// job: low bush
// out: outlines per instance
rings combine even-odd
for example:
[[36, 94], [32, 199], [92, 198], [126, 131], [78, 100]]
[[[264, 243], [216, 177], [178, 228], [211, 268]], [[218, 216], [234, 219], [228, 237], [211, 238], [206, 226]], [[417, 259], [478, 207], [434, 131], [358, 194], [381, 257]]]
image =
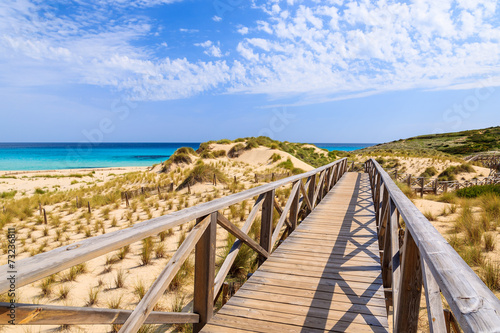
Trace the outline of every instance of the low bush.
[[455, 192], [458, 197], [467, 198], [474, 198], [487, 194], [495, 194], [495, 195], [500, 197], [500, 184], [495, 184], [493, 185], [481, 185], [468, 187], [460, 189]]
[[434, 176], [439, 173], [438, 172], [437, 169], [433, 166], [426, 168], [425, 170], [419, 177], [429, 178]]
[[213, 180], [214, 174], [217, 180], [217, 181], [223, 183], [227, 183], [228, 179], [226, 175], [222, 171], [218, 169], [214, 166], [209, 164], [198, 163], [189, 174], [185, 180], [178, 186], [177, 190], [183, 189], [189, 185], [191, 186], [197, 183], [210, 182]]

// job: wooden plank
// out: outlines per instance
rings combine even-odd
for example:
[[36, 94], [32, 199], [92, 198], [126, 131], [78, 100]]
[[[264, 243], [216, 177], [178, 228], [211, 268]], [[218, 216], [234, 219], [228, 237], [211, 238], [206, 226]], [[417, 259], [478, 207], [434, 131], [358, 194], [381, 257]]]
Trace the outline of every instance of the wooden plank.
[[219, 211], [217, 218], [217, 223], [226, 230], [242, 241], [252, 249], [267, 259], [269, 256], [269, 252], [262, 248], [258, 243], [232, 223], [224, 216]]
[[[15, 325], [100, 325], [123, 324], [131, 314], [133, 310], [90, 308], [88, 307], [74, 307], [34, 304], [15, 303]], [[199, 322], [199, 315], [191, 313], [162, 312], [152, 311], [146, 319], [145, 324], [193, 323]], [[2, 303], [0, 305], [0, 325], [9, 325], [8, 321], [13, 319], [9, 316], [11, 303]]]
[[[287, 331], [300, 332], [319, 330], [324, 331], [376, 331], [387, 332], [386, 304], [382, 284], [380, 264], [378, 257], [377, 235], [373, 231], [375, 226], [373, 209], [364, 214], [363, 210], [365, 205], [351, 204], [355, 181], [357, 176], [353, 174], [339, 182], [334, 191], [326, 195], [312, 212], [238, 291], [218, 313], [208, 326], [214, 331], [219, 327], [240, 329], [263, 332]], [[342, 209], [321, 209], [331, 205], [342, 206]], [[370, 205], [370, 196], [367, 192], [364, 196]], [[352, 222], [354, 219], [365, 225]], [[366, 175], [363, 181], [368, 184]], [[359, 250], [361, 246], [367, 253]]]
[[[210, 224], [196, 245], [195, 252], [194, 292], [193, 307], [193, 312], [199, 314], [199, 322], [193, 325], [193, 332], [196, 333], [200, 331], [213, 316], [215, 265], [216, 243], [218, 212], [215, 212], [210, 215]], [[203, 223], [199, 219], [196, 223]]]
[[136, 332], [146, 320], [149, 314], [172, 280], [197, 243], [211, 223], [210, 218], [206, 217], [193, 228], [174, 255], [169, 261], [164, 269], [136, 307], [119, 332], [123, 333], [128, 332]]

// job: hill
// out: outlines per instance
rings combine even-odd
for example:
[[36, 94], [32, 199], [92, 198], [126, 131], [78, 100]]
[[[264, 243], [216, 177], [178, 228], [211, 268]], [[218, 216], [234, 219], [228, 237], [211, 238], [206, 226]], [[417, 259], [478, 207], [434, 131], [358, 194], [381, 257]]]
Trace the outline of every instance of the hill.
[[411, 151], [420, 155], [441, 155], [445, 154], [462, 156], [477, 153], [491, 151], [500, 150], [500, 126], [483, 129], [471, 130], [466, 131], [438, 134], [426, 135], [418, 136], [377, 145], [363, 149], [362, 152], [403, 151]]

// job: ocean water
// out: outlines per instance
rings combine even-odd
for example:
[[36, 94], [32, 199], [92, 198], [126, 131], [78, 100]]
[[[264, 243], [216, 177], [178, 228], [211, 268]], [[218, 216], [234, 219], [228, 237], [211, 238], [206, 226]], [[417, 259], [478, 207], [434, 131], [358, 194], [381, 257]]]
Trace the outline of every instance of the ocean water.
[[[13, 170], [46, 170], [113, 167], [136, 166], [149, 166], [167, 160], [179, 147], [191, 147], [196, 150], [200, 143], [101, 143], [97, 144], [87, 143], [0, 143], [0, 170], [4, 171]], [[337, 150], [350, 151], [363, 148], [374, 144], [325, 143], [320, 143], [316, 146], [330, 150]]]
[[315, 143], [313, 144], [320, 148], [326, 149], [329, 151], [335, 150], [344, 151], [352, 151], [376, 145], [376, 143]]

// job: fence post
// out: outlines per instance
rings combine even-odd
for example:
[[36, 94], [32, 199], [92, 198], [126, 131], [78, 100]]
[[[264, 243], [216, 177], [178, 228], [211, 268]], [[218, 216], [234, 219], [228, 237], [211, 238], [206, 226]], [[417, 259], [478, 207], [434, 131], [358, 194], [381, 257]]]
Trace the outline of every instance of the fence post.
[[422, 177], [420, 177], [421, 185], [421, 198], [423, 198], [424, 192], [424, 183], [425, 179]]
[[47, 220], [46, 211], [44, 207], [43, 209], [44, 223], [45, 224], [47, 224]]
[[399, 170], [395, 169], [395, 180], [398, 181], [398, 171]]
[[411, 191], [411, 178], [412, 178], [411, 174], [409, 174], [407, 180], [407, 184]]
[[437, 178], [434, 182], [434, 194], [437, 195], [438, 193], [438, 182]]
[[[262, 210], [261, 226], [260, 235], [260, 244], [266, 251], [270, 253], [272, 249], [272, 227], [274, 204], [275, 190], [273, 189], [265, 194], [264, 203], [263, 201]], [[265, 261], [265, 257], [259, 256], [259, 264], [261, 264]]]
[[91, 210], [90, 203], [88, 200], [88, 213], [91, 214]]
[[129, 201], [127, 192], [125, 192], [126, 207], [129, 207]]
[[[195, 262], [194, 289], [193, 312], [199, 314], [199, 323], [193, 324], [193, 332], [196, 333], [200, 331], [211, 318], [213, 314], [214, 284], [215, 274], [216, 231], [217, 223], [217, 212], [210, 213], [210, 224], [201, 237], [195, 247]], [[197, 218], [197, 224], [202, 222], [205, 218]]]

